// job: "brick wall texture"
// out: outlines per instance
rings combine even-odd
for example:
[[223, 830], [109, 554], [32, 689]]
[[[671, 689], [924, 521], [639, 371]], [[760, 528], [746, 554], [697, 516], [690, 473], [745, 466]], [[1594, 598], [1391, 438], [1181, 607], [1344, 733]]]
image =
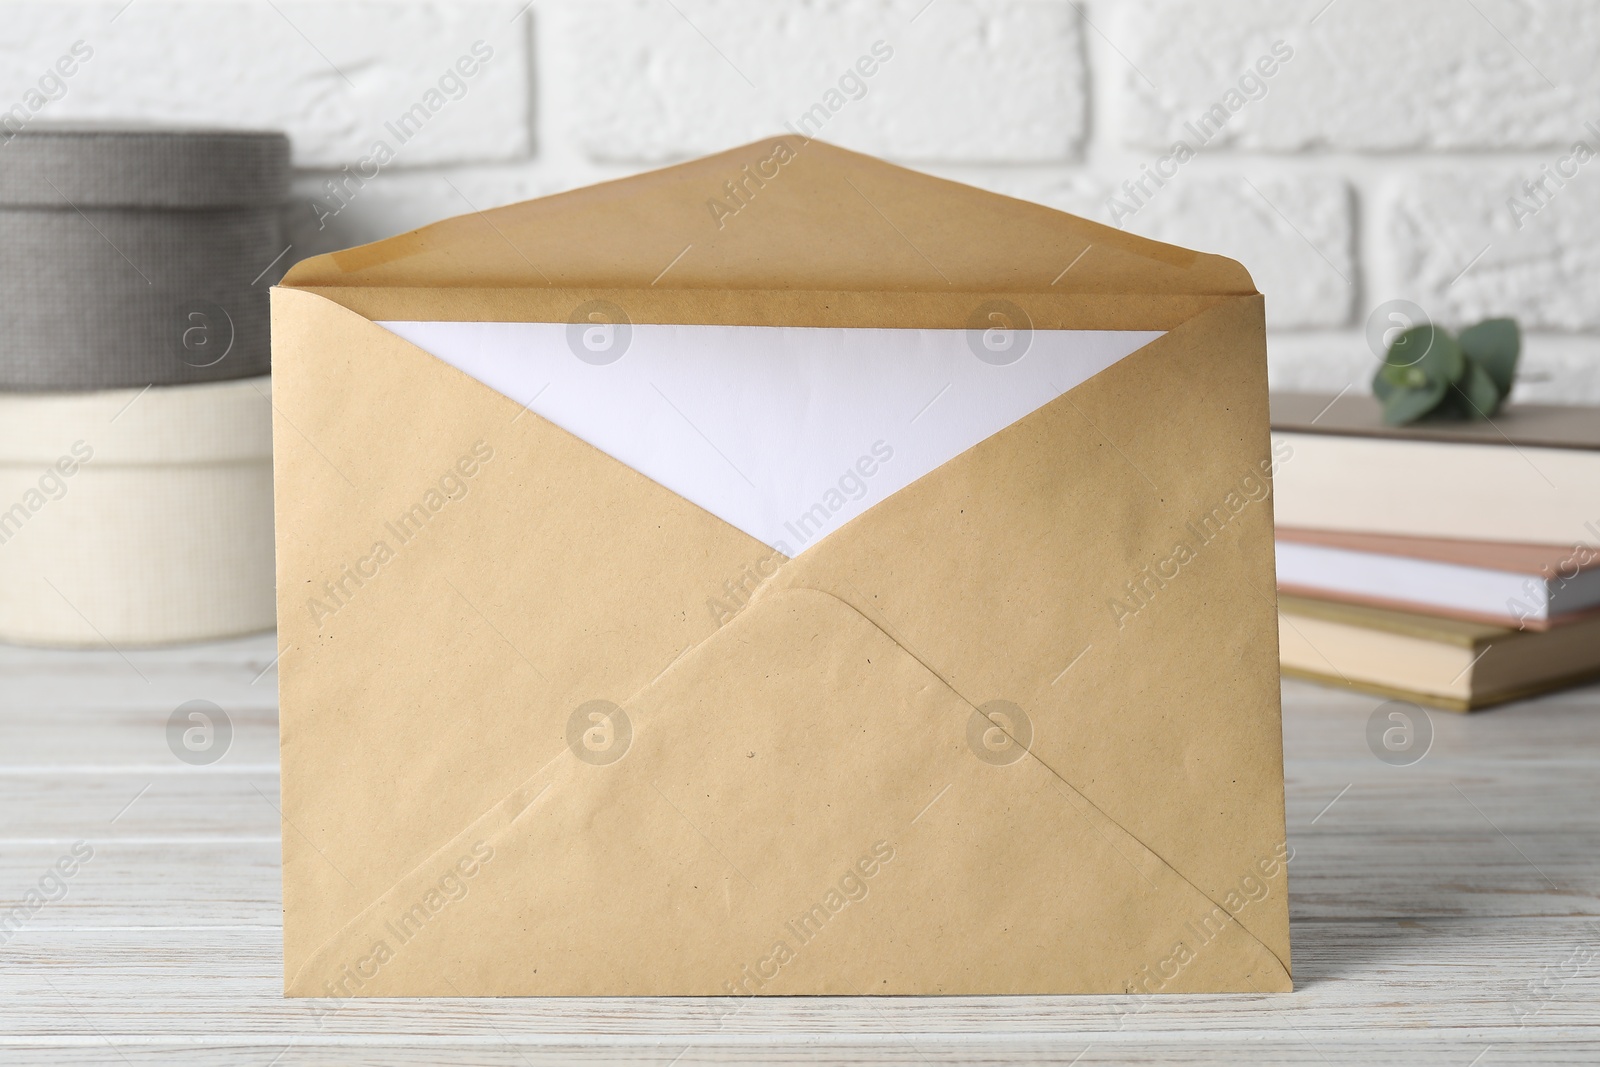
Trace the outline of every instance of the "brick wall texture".
[[[280, 128], [292, 135], [297, 169], [289, 217], [293, 259], [393, 234], [439, 218], [588, 184], [758, 138], [802, 117], [880, 42], [893, 51], [870, 78], [851, 80], [820, 136], [852, 148], [1244, 262], [1267, 297], [1275, 386], [1365, 390], [1374, 365], [1364, 325], [1379, 305], [1405, 298], [1448, 325], [1514, 314], [1528, 332], [1521, 397], [1600, 401], [1600, 71], [1600, 7], [1591, 0], [772, 0], [549, 0], [451, 3], [414, 0], [0, 0], [0, 112], [33, 120], [127, 119]], [[330, 197], [329, 184], [370, 159], [379, 139], [395, 151], [356, 195]], [[421, 102], [429, 116], [400, 144], [389, 128]], [[51, 72], [79, 41], [93, 51], [67, 78]]]

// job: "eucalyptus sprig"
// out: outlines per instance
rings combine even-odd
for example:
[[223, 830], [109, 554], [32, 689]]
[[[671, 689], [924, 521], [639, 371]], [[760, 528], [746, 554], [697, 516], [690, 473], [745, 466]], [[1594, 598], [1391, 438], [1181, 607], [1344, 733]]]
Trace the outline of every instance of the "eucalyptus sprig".
[[1382, 404], [1385, 424], [1401, 425], [1424, 419], [1487, 419], [1495, 413], [1511, 391], [1520, 352], [1520, 333], [1516, 321], [1508, 318], [1489, 319], [1462, 331], [1457, 338], [1435, 324], [1427, 323], [1406, 329], [1389, 345], [1383, 363], [1373, 379], [1373, 392]]

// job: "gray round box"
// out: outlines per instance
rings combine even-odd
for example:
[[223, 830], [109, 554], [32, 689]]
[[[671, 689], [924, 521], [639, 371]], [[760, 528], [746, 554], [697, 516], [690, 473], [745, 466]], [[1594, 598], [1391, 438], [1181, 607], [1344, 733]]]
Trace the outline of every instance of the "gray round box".
[[36, 124], [0, 140], [0, 391], [60, 391], [186, 384], [267, 374], [270, 360], [267, 268], [284, 249], [282, 206], [288, 193], [289, 143], [282, 133]]

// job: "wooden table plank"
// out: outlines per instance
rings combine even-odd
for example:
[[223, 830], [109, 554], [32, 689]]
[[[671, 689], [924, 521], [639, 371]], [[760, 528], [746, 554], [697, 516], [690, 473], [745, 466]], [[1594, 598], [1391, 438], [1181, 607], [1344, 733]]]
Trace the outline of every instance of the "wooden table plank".
[[277, 774], [271, 768], [257, 773], [233, 771], [225, 767], [207, 768], [176, 767], [133, 771], [117, 770], [94, 774], [64, 772], [49, 768], [27, 773], [0, 772], [0, 811], [7, 813], [6, 840], [85, 841], [92, 843], [131, 837], [179, 841], [222, 836], [275, 837], [280, 833]]
[[551, 1042], [534, 1044], [512, 1036], [463, 1046], [459, 1040], [403, 1045], [370, 1041], [342, 1044], [283, 1043], [119, 1045], [115, 1055], [99, 1040], [67, 1048], [56, 1045], [0, 1047], [0, 1061], [45, 1066], [107, 1062], [128, 1065], [164, 1065], [179, 1062], [196, 1067], [292, 1067], [352, 1064], [394, 1067], [529, 1067], [546, 1064], [645, 1067], [744, 1067], [755, 1062], [812, 1065], [918, 1067], [945, 1065], [1037, 1064], [1052, 1067], [1105, 1067], [1111, 1065], [1162, 1067], [1223, 1067], [1254, 1062], [1294, 1067], [1370, 1067], [1392, 1063], [1416, 1067], [1498, 1067], [1510, 1063], [1594, 1067], [1594, 1045], [1582, 1038], [1525, 1038], [1491, 1047], [1423, 1031], [1415, 1040], [1377, 1035], [1359, 1044], [1313, 1046], [1266, 1036], [1244, 1041], [1196, 1036], [1158, 1044], [1145, 1041], [1115, 1043], [1083, 1039], [991, 1038], [957, 1043], [908, 1035], [871, 1043], [859, 1041], [764, 1042], [757, 1048], [746, 1044], [711, 1046], [675, 1041], [644, 1043]]
[[[38, 911], [28, 920], [28, 928], [36, 931], [98, 928], [149, 927], [177, 930], [255, 926], [275, 931], [281, 929], [280, 843], [275, 835], [254, 840], [233, 837], [208, 840], [111, 840], [95, 843], [93, 857], [74, 872], [64, 896]], [[39, 880], [70, 847], [62, 842], [11, 842], [0, 844], [0, 884], [10, 897]]]
[[[1411, 767], [1386, 766], [1367, 748], [1366, 721], [1381, 700], [1294, 683], [1284, 685], [1291, 900], [1297, 992], [1285, 996], [711, 1000], [652, 999], [363, 1001], [339, 1005], [281, 998], [273, 638], [269, 635], [216, 645], [145, 652], [64, 653], [0, 648], [0, 899], [19, 894], [76, 840], [92, 841], [96, 856], [0, 952], [0, 1062], [39, 1063], [641, 1063], [1148, 1063], [1152, 1064], [1595, 1063], [1600, 1055], [1600, 686], [1469, 716], [1434, 711], [1429, 755]], [[166, 719], [180, 702], [201, 697], [222, 705], [236, 728], [233, 748], [212, 767], [182, 765], [165, 746]]]
[[1297, 992], [1285, 995], [855, 998], [517, 998], [362, 1000], [285, 999], [279, 995], [279, 939], [271, 928], [202, 929], [25, 930], [1, 951], [6, 964], [0, 985], [0, 1032], [15, 1038], [43, 1036], [89, 1022], [108, 1032], [154, 1037], [175, 1033], [290, 1034], [313, 1029], [325, 1035], [390, 1034], [523, 1034], [674, 1035], [709, 1041], [771, 1034], [980, 1035], [995, 1027], [1011, 1033], [1102, 1035], [1213, 1032], [1252, 1035], [1288, 1027], [1321, 1040], [1364, 1031], [1426, 1027], [1484, 1032], [1486, 1041], [1506, 1040], [1518, 1030], [1541, 1031], [1600, 1025], [1600, 921], [1592, 919], [1513, 918], [1367, 922], [1304, 920], [1293, 927]]

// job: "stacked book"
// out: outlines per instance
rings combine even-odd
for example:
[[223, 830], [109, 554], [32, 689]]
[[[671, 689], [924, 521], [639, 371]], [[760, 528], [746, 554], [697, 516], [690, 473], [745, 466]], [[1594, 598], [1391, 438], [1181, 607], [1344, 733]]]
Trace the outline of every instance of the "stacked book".
[[1286, 674], [1464, 711], [1600, 677], [1600, 408], [1560, 405], [1512, 405], [1487, 422], [1426, 422], [1399, 428], [1383, 424], [1378, 403], [1368, 396], [1277, 394], [1272, 401], [1274, 453], [1282, 462], [1275, 478], [1281, 663]]

